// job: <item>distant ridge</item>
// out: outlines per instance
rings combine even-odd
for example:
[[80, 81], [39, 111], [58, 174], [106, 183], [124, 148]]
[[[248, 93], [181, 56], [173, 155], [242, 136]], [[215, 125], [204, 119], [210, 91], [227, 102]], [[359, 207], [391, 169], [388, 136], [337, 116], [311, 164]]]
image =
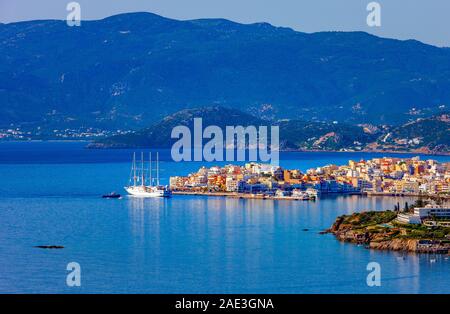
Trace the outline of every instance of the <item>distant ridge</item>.
[[83, 21], [80, 27], [68, 27], [64, 21], [48, 20], [1, 24], [0, 32], [0, 127], [27, 124], [49, 129], [78, 126], [117, 129], [135, 129], [142, 128], [182, 109], [216, 105], [239, 109], [257, 116], [273, 119], [289, 118], [310, 121], [386, 124], [401, 124], [414, 119], [440, 113], [450, 106], [450, 49], [438, 48], [412, 40], [404, 41], [381, 38], [361, 32], [324, 32], [308, 34], [281, 27], [275, 27], [267, 23], [241, 24], [221, 19], [204, 19], [188, 21], [177, 21], [149, 13], [127, 13], [92, 21]]
[[269, 121], [254, 117], [248, 114], [235, 109], [213, 106], [215, 107], [198, 108], [183, 110], [166, 117], [160, 121], [149, 127], [136, 132], [124, 135], [118, 135], [95, 141], [87, 147], [92, 148], [171, 148], [176, 140], [171, 138], [171, 130], [178, 125], [188, 126], [193, 134], [193, 118], [202, 118], [203, 128], [212, 125], [219, 126], [225, 133], [225, 127], [229, 125], [256, 126], [254, 127], [277, 125], [280, 131], [280, 149], [285, 150], [328, 151], [391, 151], [406, 152], [406, 151], [429, 154], [449, 154], [450, 137], [450, 115], [445, 115], [419, 120], [391, 129], [387, 128], [382, 130], [375, 128], [369, 131], [367, 126], [358, 126], [340, 123], [309, 122], [298, 120]]

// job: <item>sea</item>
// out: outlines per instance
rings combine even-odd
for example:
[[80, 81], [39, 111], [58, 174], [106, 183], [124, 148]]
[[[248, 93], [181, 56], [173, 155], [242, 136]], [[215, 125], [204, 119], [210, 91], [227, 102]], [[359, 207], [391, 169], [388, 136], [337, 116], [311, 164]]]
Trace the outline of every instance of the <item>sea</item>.
[[[392, 210], [395, 204], [415, 201], [404, 197], [324, 196], [315, 201], [258, 200], [176, 195], [169, 199], [143, 199], [126, 196], [123, 187], [128, 183], [133, 149], [86, 150], [86, 142], [1, 142], [0, 147], [0, 293], [269, 293], [394, 293], [450, 293], [450, 259], [446, 256], [369, 250], [363, 246], [339, 242], [331, 235], [318, 233], [330, 227], [338, 216], [366, 210]], [[387, 156], [411, 157], [415, 154], [329, 152], [282, 152], [279, 162], [284, 168], [305, 170], [329, 164], [345, 165], [349, 159], [356, 160]], [[217, 163], [189, 162], [173, 162], [169, 150], [159, 150], [161, 182], [167, 184], [170, 176], [185, 175], [203, 166], [211, 166]], [[379, 285], [371, 284], [373, 262], [379, 265]], [[123, 194], [122, 199], [101, 199], [102, 195], [114, 191]], [[74, 262], [77, 266], [79, 285], [69, 284], [72, 275]], [[425, 159], [450, 161], [448, 156], [419, 156]], [[38, 245], [60, 245], [64, 249], [39, 249]]]

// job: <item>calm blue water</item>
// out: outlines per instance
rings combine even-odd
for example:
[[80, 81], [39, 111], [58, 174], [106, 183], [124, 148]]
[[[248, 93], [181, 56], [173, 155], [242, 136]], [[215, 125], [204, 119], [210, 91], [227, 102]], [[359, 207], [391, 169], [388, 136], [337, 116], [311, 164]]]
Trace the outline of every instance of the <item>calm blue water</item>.
[[[128, 180], [131, 150], [85, 150], [81, 143], [0, 143], [0, 293], [103, 293], [409, 293], [450, 293], [450, 260], [438, 255], [434, 264], [427, 255], [403, 255], [399, 253], [374, 251], [353, 245], [340, 243], [330, 235], [319, 235], [318, 232], [329, 227], [338, 215], [366, 209], [382, 210], [409, 199], [348, 196], [322, 198], [316, 202], [300, 202], [228, 199], [217, 197], [176, 196], [171, 199], [138, 199], [126, 197], [120, 200], [102, 200], [99, 195], [112, 191], [122, 192], [122, 187]], [[344, 164], [349, 159], [369, 158], [388, 154], [344, 153], [283, 153], [280, 160], [283, 166], [304, 169], [330, 163]], [[202, 163], [172, 163], [168, 151], [160, 153], [163, 182], [167, 182], [169, 176], [184, 174], [197, 169]], [[73, 260], [81, 265], [81, 287], [69, 288], [66, 284], [66, 265]], [[366, 286], [367, 264], [374, 261], [381, 264], [382, 287], [370, 287]], [[63, 250], [40, 250], [32, 246], [45, 244], [64, 245]], [[432, 157], [443, 161], [449, 157]]]

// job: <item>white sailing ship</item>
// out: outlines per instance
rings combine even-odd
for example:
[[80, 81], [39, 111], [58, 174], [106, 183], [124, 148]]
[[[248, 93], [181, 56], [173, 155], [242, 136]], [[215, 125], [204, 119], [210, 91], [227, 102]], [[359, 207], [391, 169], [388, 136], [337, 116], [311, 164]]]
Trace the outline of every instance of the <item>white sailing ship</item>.
[[[132, 169], [131, 167], [130, 180], [129, 185], [125, 187], [125, 190], [131, 195], [138, 197], [171, 197], [172, 194], [171, 191], [167, 185], [160, 185], [159, 178], [159, 155], [157, 152], [156, 169], [156, 178], [152, 177], [152, 164], [151, 153], [149, 153], [149, 158], [148, 177], [147, 175], [145, 167], [144, 155], [141, 152], [141, 165], [140, 169], [137, 168], [136, 161], [136, 155], [134, 152], [133, 156]], [[153, 181], [155, 179], [156, 183], [154, 186]]]

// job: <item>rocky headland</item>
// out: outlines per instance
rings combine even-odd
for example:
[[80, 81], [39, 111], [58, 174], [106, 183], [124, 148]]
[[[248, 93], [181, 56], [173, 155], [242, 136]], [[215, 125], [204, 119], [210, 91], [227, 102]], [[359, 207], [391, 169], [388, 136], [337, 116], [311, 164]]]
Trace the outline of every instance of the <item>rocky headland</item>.
[[352, 243], [365, 245], [365, 247], [371, 249], [399, 251], [422, 253], [431, 253], [448, 254], [450, 249], [450, 228], [436, 227], [428, 227], [420, 225], [401, 224], [396, 221], [397, 212], [391, 211], [379, 211], [381, 212], [369, 211], [340, 216], [326, 232], [335, 235], [338, 240]]

